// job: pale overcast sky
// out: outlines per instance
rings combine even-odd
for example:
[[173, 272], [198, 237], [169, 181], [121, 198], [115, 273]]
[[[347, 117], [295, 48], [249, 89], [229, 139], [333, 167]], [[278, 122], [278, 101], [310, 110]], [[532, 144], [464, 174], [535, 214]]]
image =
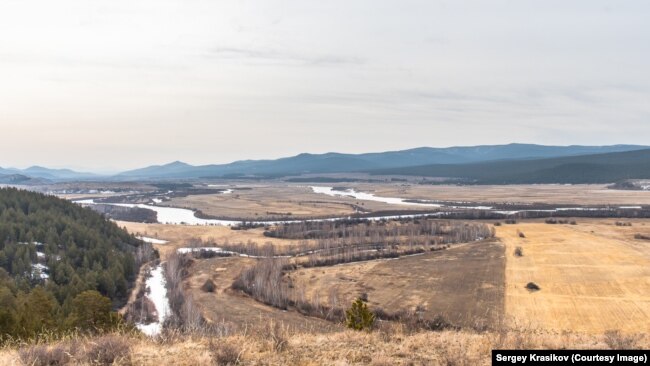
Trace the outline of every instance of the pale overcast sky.
[[529, 142], [545, 144], [650, 144], [650, 1], [547, 0], [405, 1], [366, 0], [289, 1], [157, 0], [1, 0], [0, 9], [0, 167], [34, 165], [81, 167], [93, 170], [123, 169], [178, 160], [195, 164], [220, 163], [249, 158], [272, 158], [304, 152], [365, 152], [417, 147]]

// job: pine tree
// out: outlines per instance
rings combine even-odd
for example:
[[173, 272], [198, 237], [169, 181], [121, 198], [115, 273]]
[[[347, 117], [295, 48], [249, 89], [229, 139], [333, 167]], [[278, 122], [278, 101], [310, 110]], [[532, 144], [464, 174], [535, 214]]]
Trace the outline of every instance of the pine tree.
[[369, 330], [373, 327], [375, 320], [375, 316], [368, 308], [367, 304], [363, 300], [359, 298], [353, 302], [351, 308], [346, 311], [346, 323], [347, 327], [356, 330], [362, 330], [366, 329]]
[[111, 302], [109, 298], [103, 296], [98, 292], [93, 290], [89, 290], [81, 293], [74, 298], [72, 302], [73, 309], [69, 321], [73, 327], [85, 330], [103, 330], [109, 328], [111, 324]]

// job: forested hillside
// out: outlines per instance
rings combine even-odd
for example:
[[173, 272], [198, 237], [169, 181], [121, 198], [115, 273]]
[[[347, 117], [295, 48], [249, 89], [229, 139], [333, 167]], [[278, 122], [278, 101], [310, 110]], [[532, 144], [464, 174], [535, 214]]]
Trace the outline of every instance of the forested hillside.
[[427, 177], [440, 177], [455, 178], [467, 183], [490, 184], [564, 183], [582, 184], [587, 183], [610, 183], [626, 179], [650, 179], [650, 149], [632, 151], [543, 159], [493, 161], [467, 164], [436, 164], [392, 169], [372, 170], [368, 172], [377, 175], [407, 175]]
[[86, 306], [82, 301], [94, 302], [110, 309], [124, 303], [141, 264], [150, 259], [153, 253], [150, 245], [142, 242], [96, 212], [55, 197], [10, 188], [0, 189], [0, 332], [4, 335], [28, 336], [44, 329], [59, 329], [75, 326], [79, 311]]

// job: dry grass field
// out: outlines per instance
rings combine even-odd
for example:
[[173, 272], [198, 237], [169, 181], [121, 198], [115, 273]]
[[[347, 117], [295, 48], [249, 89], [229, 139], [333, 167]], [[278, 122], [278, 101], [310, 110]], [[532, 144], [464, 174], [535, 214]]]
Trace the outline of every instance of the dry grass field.
[[198, 225], [194, 226], [155, 224], [136, 223], [132, 222], [118, 221], [118, 225], [125, 228], [131, 233], [169, 241], [169, 243], [160, 245], [154, 244], [154, 247], [159, 250], [163, 260], [166, 255], [181, 247], [186, 247], [194, 239], [200, 239], [206, 241], [213, 241], [217, 243], [245, 243], [251, 241], [261, 245], [268, 243], [281, 246], [286, 245], [290, 245], [294, 242], [290, 240], [266, 237], [263, 234], [264, 229], [260, 228], [245, 230], [231, 230], [230, 227], [220, 226], [202, 226]]
[[[228, 258], [216, 258], [197, 260], [189, 269], [190, 274], [185, 284], [185, 289], [199, 307], [203, 316], [209, 323], [221, 325], [232, 331], [241, 331], [254, 324], [259, 324], [261, 319], [270, 319], [274, 322], [281, 323], [284, 327], [295, 331], [319, 333], [340, 329], [337, 325], [320, 319], [303, 316], [296, 312], [279, 310], [262, 304], [247, 296], [229, 288], [240, 272], [245, 268], [253, 265], [254, 259], [234, 257]], [[213, 293], [202, 291], [201, 287], [209, 278], [216, 284], [216, 289]]]
[[208, 215], [220, 217], [229, 217], [247, 219], [269, 219], [288, 216], [305, 217], [345, 216], [355, 213], [353, 206], [357, 201], [346, 199], [340, 199], [312, 193], [310, 188], [303, 186], [270, 185], [266, 186], [253, 186], [246, 189], [235, 190], [232, 194], [224, 195], [220, 194], [210, 195], [190, 196], [173, 199], [162, 204], [177, 207], [185, 207], [197, 209]]
[[304, 289], [306, 298], [322, 305], [347, 307], [351, 302], [363, 294], [367, 295], [370, 308], [381, 308], [391, 314], [401, 310], [414, 311], [418, 306], [424, 310], [420, 313], [424, 318], [432, 319], [440, 315], [454, 325], [476, 327], [494, 327], [499, 324], [503, 313], [503, 289], [505, 264], [503, 245], [497, 242], [487, 241], [456, 245], [446, 250], [390, 260], [380, 260], [327, 267], [300, 269], [291, 273], [295, 289]]
[[504, 185], [492, 186], [488, 185], [470, 186], [442, 185], [407, 185], [389, 184], [371, 185], [356, 185], [357, 189], [373, 192], [380, 196], [451, 201], [492, 202], [544, 203], [590, 205], [608, 204], [635, 205], [650, 205], [650, 191], [632, 191], [607, 189], [605, 185], [556, 185], [550, 184], [528, 185]]
[[[551, 225], [539, 222], [500, 226], [497, 231], [497, 237], [506, 245], [505, 307], [508, 320], [517, 325], [545, 329], [600, 333], [613, 329], [629, 332], [650, 332], [650, 244], [635, 240], [633, 232], [650, 232], [645, 221], [634, 219], [632, 227], [620, 227], [615, 225], [615, 220], [584, 220], [578, 220], [578, 225]], [[524, 288], [528, 282], [535, 282], [542, 290], [532, 292]], [[519, 245], [523, 250], [523, 257], [516, 257], [513, 253]], [[524, 232], [525, 238], [519, 236], [518, 232]]]
[[[208, 215], [225, 218], [260, 219], [272, 219], [280, 217], [312, 218], [348, 215], [355, 212], [355, 206], [366, 211], [405, 210], [414, 210], [427, 211], [422, 206], [412, 205], [397, 205], [380, 202], [359, 200], [348, 197], [338, 196], [334, 197], [323, 194], [314, 194], [308, 184], [276, 184], [249, 186], [228, 195], [203, 195], [175, 198], [162, 204], [170, 206], [197, 209]], [[343, 186], [385, 197], [449, 201], [465, 201], [481, 203], [533, 203], [599, 205], [650, 205], [650, 192], [643, 191], [608, 190], [605, 185], [525, 185], [489, 186], [422, 185], [399, 183], [372, 184], [368, 183], [333, 183], [329, 186]]]
[[[369, 332], [343, 330], [333, 333], [305, 333], [284, 331], [282, 326], [274, 327], [273, 319], [260, 319], [257, 326], [249, 328], [245, 332], [221, 337], [208, 337], [199, 335], [179, 336], [168, 336], [157, 340], [135, 335], [110, 335], [105, 337], [83, 338], [44, 345], [57, 360], [67, 356], [71, 365], [88, 365], [107, 364], [105, 360], [119, 355], [113, 365], [173, 366], [216, 365], [300, 365], [305, 366], [328, 365], [367, 365], [378, 366], [393, 365], [432, 366], [460, 365], [464, 366], [491, 365], [491, 349], [607, 349], [617, 346], [616, 339], [602, 335], [590, 335], [570, 333], [522, 332], [479, 333], [459, 331], [425, 332], [410, 333], [398, 328]], [[23, 345], [20, 349], [16, 347], [0, 349], [0, 364], [10, 366], [22, 366], [21, 356], [40, 346]], [[633, 347], [647, 349], [650, 345], [650, 340], [646, 337], [633, 339]], [[105, 343], [114, 345], [109, 351], [96, 358], [92, 357]]]
[[164, 205], [197, 209], [208, 215], [225, 218], [239, 218], [248, 220], [271, 219], [291, 217], [302, 218], [345, 216], [355, 213], [355, 207], [365, 211], [402, 210], [423, 210], [422, 207], [411, 205], [394, 205], [381, 202], [357, 200], [353, 198], [341, 196], [336, 197], [314, 193], [308, 184], [301, 185], [279, 184], [268, 184], [270, 185], [246, 186], [247, 189], [236, 190], [231, 194], [224, 195], [220, 194], [181, 197], [162, 203]]

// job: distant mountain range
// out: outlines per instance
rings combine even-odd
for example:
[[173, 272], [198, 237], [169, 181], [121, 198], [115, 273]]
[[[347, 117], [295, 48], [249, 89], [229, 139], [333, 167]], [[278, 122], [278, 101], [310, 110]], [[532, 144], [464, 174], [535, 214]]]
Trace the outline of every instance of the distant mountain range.
[[650, 149], [631, 151], [538, 159], [494, 161], [464, 164], [433, 164], [409, 167], [374, 170], [368, 172], [375, 175], [402, 175], [428, 177], [447, 177], [459, 179], [466, 183], [489, 184], [560, 183], [609, 183], [629, 179], [650, 179]]
[[1, 182], [11, 176], [18, 176], [13, 178], [16, 179], [25, 179], [23, 178], [17, 177], [20, 176], [39, 180], [39, 182], [69, 180], [80, 180], [91, 179], [100, 177], [99, 175], [91, 173], [78, 172], [68, 169], [53, 169], [37, 166], [33, 166], [26, 169], [6, 168], [0, 168], [0, 184]]
[[457, 178], [469, 182], [478, 183], [551, 182], [555, 183], [598, 182], [611, 182], [623, 178], [649, 178], [650, 147], [635, 145], [589, 146], [550, 146], [527, 144], [509, 144], [462, 147], [436, 148], [424, 147], [406, 150], [375, 153], [353, 154], [334, 153], [314, 154], [305, 153], [290, 157], [273, 160], [244, 160], [227, 164], [194, 166], [179, 161], [163, 165], [156, 165], [124, 172], [113, 176], [102, 176], [65, 169], [51, 169], [40, 167], [32, 167], [25, 170], [0, 168], [0, 184], [19, 184], [6, 181], [22, 181], [26, 184], [37, 184], [37, 182], [99, 179], [106, 180], [163, 180], [209, 178], [237, 178], [250, 177], [273, 178], [314, 174], [362, 172], [378, 175], [402, 175]]
[[549, 146], [526, 144], [511, 144], [507, 145], [492, 145], [465, 147], [435, 148], [425, 147], [406, 150], [376, 153], [354, 154], [331, 153], [319, 154], [310, 154], [304, 153], [296, 156], [274, 160], [245, 160], [228, 164], [195, 166], [179, 162], [128, 171], [117, 175], [117, 179], [161, 179], [184, 178], [234, 177], [243, 176], [280, 177], [292, 175], [349, 172], [365, 172], [375, 170], [421, 166], [431, 164], [463, 164], [502, 160], [524, 160], [629, 151], [644, 149], [649, 147], [632, 145], [594, 146]]
[[25, 175], [19, 174], [0, 174], [0, 184], [11, 185], [34, 185], [39, 184], [48, 183], [48, 181], [37, 178], [33, 178]]

